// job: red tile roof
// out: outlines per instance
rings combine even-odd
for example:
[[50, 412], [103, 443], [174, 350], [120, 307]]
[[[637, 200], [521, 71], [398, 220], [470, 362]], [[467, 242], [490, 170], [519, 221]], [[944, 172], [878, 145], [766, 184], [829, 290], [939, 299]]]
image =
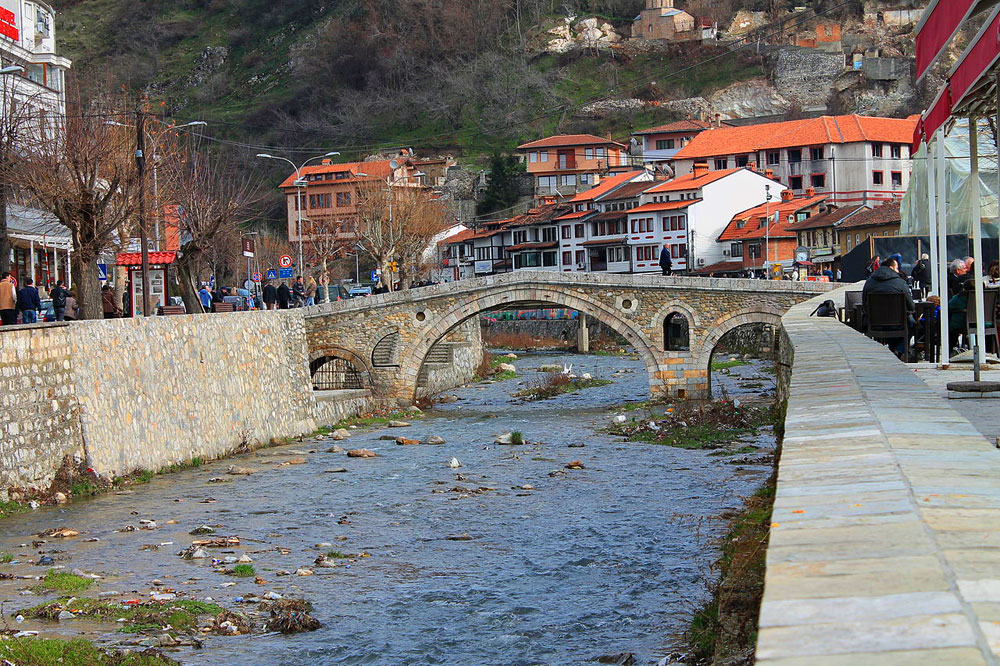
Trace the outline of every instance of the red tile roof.
[[823, 116], [818, 118], [745, 126], [711, 129], [699, 133], [675, 155], [674, 159], [696, 159], [791, 147], [873, 141], [904, 144], [911, 143], [918, 116], [902, 119], [845, 115], [841, 116]]
[[655, 203], [646, 204], [632, 209], [626, 212], [630, 214], [635, 213], [658, 212], [662, 211], [675, 210], [685, 208], [695, 203], [702, 201], [702, 199], [697, 199]]
[[696, 274], [722, 273], [731, 272], [740, 272], [746, 269], [740, 261], [723, 261], [692, 271]]
[[612, 176], [605, 177], [596, 186], [575, 195], [568, 203], [575, 203], [595, 200], [596, 198], [608, 193], [620, 186], [643, 174], [642, 170], [626, 172]]
[[437, 245], [455, 244], [469, 241], [477, 237], [477, 229], [466, 229], [443, 239]]
[[838, 227], [839, 229], [886, 225], [891, 224], [897, 224], [901, 221], [900, 208], [900, 201], [896, 200], [876, 207], [861, 211], [847, 219]]
[[650, 194], [693, 189], [696, 189], [739, 171], [746, 170], [739, 167], [739, 169], [729, 169], [713, 171], [709, 171], [696, 177], [694, 173], [687, 174], [662, 183], [651, 189], [646, 192]]
[[[795, 221], [788, 223], [788, 216], [807, 208], [813, 207], [826, 200], [827, 195], [819, 195], [811, 197], [794, 199], [790, 201], [771, 202], [757, 206], [737, 214], [719, 236], [719, 241], [744, 240], [763, 238], [795, 238], [796, 234], [793, 228]], [[761, 221], [766, 217], [772, 220], [776, 212], [780, 215], [777, 225], [772, 222], [768, 225], [762, 226]]]
[[836, 225], [846, 218], [847, 218], [865, 207], [857, 205], [837, 208], [833, 208], [824, 213], [814, 216], [804, 221], [795, 223], [792, 228], [794, 231], [798, 231], [812, 229], [827, 227]]
[[589, 134], [572, 134], [568, 135], [556, 135], [523, 144], [518, 146], [518, 150], [525, 150], [539, 148], [599, 145], [615, 146], [624, 149], [625, 145], [614, 141], [610, 139]]
[[542, 224], [551, 222], [557, 217], [563, 214], [570, 212], [570, 208], [566, 204], [560, 203], [554, 203], [541, 206], [531, 209], [522, 215], [516, 216], [507, 220], [502, 223], [505, 228], [527, 226], [535, 224]]
[[556, 241], [549, 242], [535, 242], [523, 243], [505, 248], [508, 251], [516, 251], [534, 249], [545, 249], [558, 247], [559, 243]]
[[[150, 251], [148, 254], [148, 261], [151, 265], [155, 264], [160, 265], [173, 264], [177, 253], [172, 251]], [[123, 266], [137, 266], [142, 264], [141, 252], [136, 252], [132, 253], [118, 253], [116, 260], [116, 265]]]
[[600, 197], [599, 198], [605, 201], [611, 201], [634, 198], [653, 187], [657, 185], [660, 181], [649, 180], [649, 181], [628, 182], [607, 194]]
[[597, 212], [594, 208], [581, 211], [574, 211], [563, 215], [555, 219], [559, 221], [578, 219]]
[[[711, 128], [715, 125], [711, 122], [691, 119], [686, 119], [634, 132], [632, 135], [658, 134], [699, 131]], [[723, 126], [727, 127], [732, 125], [723, 120]]]
[[[363, 173], [372, 178], [384, 179], [390, 176], [393, 171], [388, 160], [376, 161], [313, 165], [299, 169], [303, 178], [313, 174], [339, 173], [349, 171], [354, 176], [359, 173]], [[361, 180], [370, 180], [370, 178], [359, 178], [354, 177], [347, 179], [324, 181], [310, 181], [310, 183], [316, 182], [333, 184], [337, 183], [354, 182]], [[292, 188], [297, 176], [294, 172], [280, 184], [278, 188]]]

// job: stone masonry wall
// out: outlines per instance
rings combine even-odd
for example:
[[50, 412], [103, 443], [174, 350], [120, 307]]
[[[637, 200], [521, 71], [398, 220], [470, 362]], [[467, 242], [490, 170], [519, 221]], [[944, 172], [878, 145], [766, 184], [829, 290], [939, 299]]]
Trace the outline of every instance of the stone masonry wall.
[[449, 363], [437, 364], [425, 361], [422, 371], [425, 377], [417, 393], [421, 396], [431, 396], [469, 382], [473, 379], [482, 360], [484, 346], [478, 317], [473, 317], [450, 331], [435, 347], [447, 348]]
[[59, 326], [42, 329], [9, 330], [0, 336], [0, 399], [4, 416], [0, 432], [0, 499], [5, 497], [5, 489], [11, 487], [40, 488], [48, 486], [65, 455], [83, 455], [79, 410], [72, 379], [72, 347], [67, 343], [68, 327]]

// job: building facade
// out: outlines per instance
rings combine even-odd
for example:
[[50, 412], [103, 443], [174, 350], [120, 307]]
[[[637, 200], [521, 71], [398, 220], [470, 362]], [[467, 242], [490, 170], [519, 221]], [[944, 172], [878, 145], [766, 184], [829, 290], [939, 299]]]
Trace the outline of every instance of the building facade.
[[612, 140], [588, 134], [556, 135], [520, 145], [517, 150], [525, 156], [528, 173], [533, 177], [535, 197], [571, 197], [598, 184], [607, 173], [629, 167], [630, 163], [625, 145]]
[[730, 126], [729, 123], [720, 120], [717, 125], [710, 122], [692, 119], [687, 119], [639, 131], [633, 133], [640, 146], [643, 162], [647, 164], [661, 164], [666, 163], [673, 159], [681, 149], [689, 143], [693, 138], [706, 129], [718, 126]]
[[38, 131], [42, 139], [54, 138], [65, 112], [66, 96], [66, 76], [72, 62], [56, 52], [55, 10], [41, 0], [0, 0], [0, 67], [23, 67], [23, 72], [0, 77], [0, 91], [5, 115], [18, 108], [25, 109], [37, 122]]
[[674, 0], [646, 0], [645, 7], [633, 21], [632, 30], [632, 38], [639, 39], [677, 41], [700, 39], [701, 33], [695, 31], [695, 20], [692, 15], [675, 7]]
[[696, 162], [707, 162], [711, 171], [746, 167], [769, 174], [799, 195], [811, 187], [818, 193], [828, 194], [832, 205], [877, 205], [901, 198], [908, 187], [911, 167], [910, 146], [917, 118], [899, 119], [847, 115], [746, 126], [709, 129], [699, 133], [674, 156], [672, 163], [678, 175], [690, 173]]

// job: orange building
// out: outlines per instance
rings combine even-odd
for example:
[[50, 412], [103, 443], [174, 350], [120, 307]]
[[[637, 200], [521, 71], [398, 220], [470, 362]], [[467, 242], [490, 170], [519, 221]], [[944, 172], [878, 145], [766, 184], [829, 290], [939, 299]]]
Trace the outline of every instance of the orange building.
[[534, 177], [535, 197], [555, 196], [566, 197], [591, 188], [600, 182], [601, 178], [610, 171], [630, 167], [625, 145], [606, 138], [588, 134], [570, 135], [556, 135], [523, 144], [516, 150], [526, 155], [527, 171]]
[[766, 263], [772, 264], [780, 262], [788, 263], [794, 261], [798, 240], [793, 225], [825, 211], [828, 195], [816, 195], [814, 191], [807, 192], [805, 197], [796, 198], [791, 190], [782, 190], [780, 199], [757, 206], [735, 215], [717, 239], [720, 244], [729, 245], [728, 251], [730, 259], [725, 266], [719, 265], [708, 266], [698, 272], [717, 273], [763, 270]]

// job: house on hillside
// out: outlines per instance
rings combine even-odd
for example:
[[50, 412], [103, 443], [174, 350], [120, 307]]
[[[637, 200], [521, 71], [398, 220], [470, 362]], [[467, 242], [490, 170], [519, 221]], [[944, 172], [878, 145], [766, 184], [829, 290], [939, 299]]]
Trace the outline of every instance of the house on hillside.
[[631, 133], [639, 143], [643, 162], [647, 164], [661, 164], [669, 161], [700, 132], [716, 126], [732, 126], [728, 122], [720, 120], [718, 125], [711, 122], [693, 119], [681, 120]]
[[646, 189], [640, 196], [640, 205], [627, 211], [629, 246], [633, 262], [632, 271], [638, 273], [659, 271], [658, 259], [661, 248], [666, 245], [671, 251], [674, 271], [690, 272], [694, 269], [722, 261], [728, 255], [716, 241], [728, 222], [739, 212], [765, 202], [768, 194], [775, 195], [786, 187], [755, 171], [744, 168], [710, 171], [706, 163], [697, 163], [692, 172]]
[[790, 189], [784, 189], [777, 201], [768, 201], [735, 214], [718, 237], [718, 244], [726, 257], [724, 261], [698, 269], [702, 273], [722, 274], [743, 273], [761, 274], [768, 265], [781, 264], [789, 266], [795, 261], [798, 241], [794, 226], [826, 211], [828, 195], [807, 191], [803, 197], [797, 197]]
[[679, 41], [701, 39], [701, 31], [695, 31], [695, 18], [690, 14], [674, 7], [674, 0], [646, 0], [645, 7], [633, 21], [632, 32], [632, 37], [636, 39]]
[[903, 119], [844, 115], [746, 126], [711, 128], [699, 133], [677, 152], [671, 163], [677, 175], [692, 173], [695, 163], [707, 162], [710, 170], [719, 171], [742, 167], [763, 171], [800, 195], [810, 187], [818, 193], [827, 194], [831, 205], [876, 205], [901, 198], [908, 187], [911, 167], [910, 146], [918, 117]]
[[608, 172], [629, 167], [629, 161], [626, 146], [610, 139], [588, 134], [555, 135], [520, 145], [516, 150], [526, 156], [527, 171], [534, 179], [536, 198], [551, 197], [568, 198], [597, 185]]

